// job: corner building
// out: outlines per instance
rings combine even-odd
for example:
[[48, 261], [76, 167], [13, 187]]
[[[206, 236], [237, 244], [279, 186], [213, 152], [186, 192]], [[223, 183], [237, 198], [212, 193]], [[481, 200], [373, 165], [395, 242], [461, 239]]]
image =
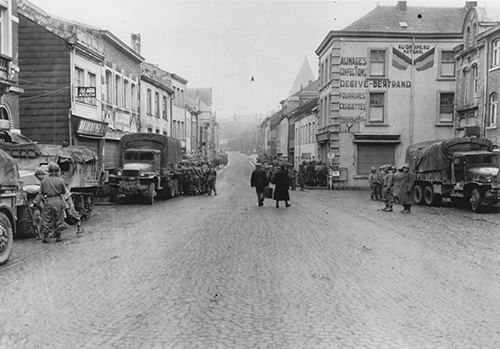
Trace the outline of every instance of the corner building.
[[332, 163], [338, 170], [337, 182], [343, 186], [354, 187], [367, 186], [366, 178], [372, 166], [379, 167], [384, 164], [402, 165], [408, 145], [423, 141], [447, 138], [453, 135], [453, 117], [455, 82], [455, 65], [453, 48], [462, 41], [462, 24], [467, 8], [475, 3], [467, 3], [465, 7], [455, 8], [423, 7], [408, 7], [405, 1], [399, 1], [396, 6], [379, 6], [341, 31], [330, 31], [316, 50], [319, 60], [319, 107], [317, 139], [318, 145], [318, 159]]

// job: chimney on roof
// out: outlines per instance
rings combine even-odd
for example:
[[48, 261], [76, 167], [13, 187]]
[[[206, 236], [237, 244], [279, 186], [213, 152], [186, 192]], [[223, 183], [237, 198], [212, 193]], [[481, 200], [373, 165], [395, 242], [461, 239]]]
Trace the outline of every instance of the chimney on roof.
[[398, 1], [396, 6], [398, 10], [402, 11], [406, 11], [407, 9], [407, 1]]
[[135, 51], [140, 54], [141, 48], [141, 37], [139, 33], [132, 33], [131, 36], [131, 48]]
[[465, 7], [466, 9], [470, 9], [474, 7], [477, 7], [477, 1], [466, 1], [465, 3]]

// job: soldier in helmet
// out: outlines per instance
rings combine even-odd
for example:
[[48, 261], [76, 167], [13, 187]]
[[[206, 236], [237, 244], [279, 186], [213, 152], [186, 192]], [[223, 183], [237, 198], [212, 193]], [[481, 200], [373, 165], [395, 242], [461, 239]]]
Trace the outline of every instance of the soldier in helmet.
[[43, 238], [42, 242], [49, 243], [48, 238], [50, 233], [53, 233], [56, 238], [56, 242], [62, 241], [61, 236], [61, 232], [64, 228], [64, 210], [65, 206], [62, 195], [66, 194], [66, 188], [63, 179], [59, 176], [60, 172], [59, 166], [55, 163], [50, 163], [48, 168], [49, 176], [43, 179], [40, 185], [40, 193], [44, 200], [42, 222], [42, 230]]
[[388, 165], [390, 166], [386, 166], [386, 174], [384, 178], [382, 193], [384, 202], [385, 202], [385, 207], [381, 211], [389, 212], [393, 212], [394, 196], [394, 178], [393, 178], [395, 170], [394, 166]]

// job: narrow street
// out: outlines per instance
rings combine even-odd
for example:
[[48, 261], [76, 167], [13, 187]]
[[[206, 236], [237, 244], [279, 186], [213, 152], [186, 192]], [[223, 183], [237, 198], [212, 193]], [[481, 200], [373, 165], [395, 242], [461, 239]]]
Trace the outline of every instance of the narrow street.
[[262, 208], [257, 206], [254, 189], [248, 186], [252, 165], [247, 155], [229, 152], [229, 166], [218, 175], [218, 196], [189, 196], [156, 202], [153, 206], [141, 205], [98, 206], [85, 226], [85, 234], [76, 237], [74, 226], [67, 229], [64, 243], [46, 245], [34, 240], [17, 240], [10, 262], [0, 268], [0, 348], [411, 348], [500, 348], [500, 230], [500, 209], [498, 205], [487, 213], [479, 214], [453, 207], [414, 207], [412, 215], [377, 211], [383, 204], [369, 200], [367, 191], [337, 191], [315, 190], [291, 192], [291, 207], [277, 209], [269, 199]]

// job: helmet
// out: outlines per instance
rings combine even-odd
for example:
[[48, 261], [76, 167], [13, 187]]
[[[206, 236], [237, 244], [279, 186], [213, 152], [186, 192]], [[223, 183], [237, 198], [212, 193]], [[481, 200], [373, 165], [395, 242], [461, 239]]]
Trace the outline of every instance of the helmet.
[[45, 174], [45, 172], [43, 170], [39, 169], [40, 170], [36, 170], [34, 174], [35, 177], [44, 176]]
[[60, 172], [60, 168], [56, 163], [52, 162], [51, 162], [48, 167], [48, 172], [51, 173], [58, 173]]
[[376, 168], [375, 167], [371, 167], [371, 171], [376, 171]]

